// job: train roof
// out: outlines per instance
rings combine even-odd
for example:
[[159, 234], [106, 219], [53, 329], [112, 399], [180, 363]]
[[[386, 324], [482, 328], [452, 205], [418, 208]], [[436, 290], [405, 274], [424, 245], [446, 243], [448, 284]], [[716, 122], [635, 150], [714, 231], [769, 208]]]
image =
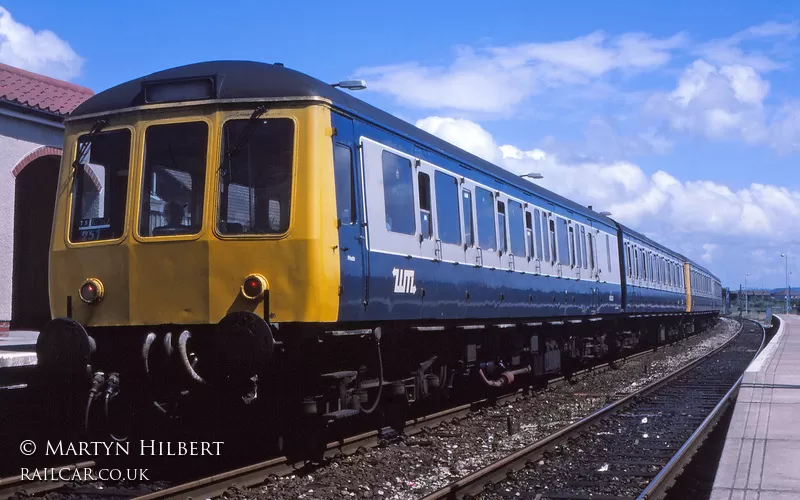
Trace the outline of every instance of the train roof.
[[317, 98], [327, 99], [336, 107], [364, 118], [433, 148], [457, 161], [479, 168], [491, 175], [513, 186], [535, 194], [565, 208], [602, 222], [613, 227], [615, 221], [557, 194], [476, 156], [326, 83], [303, 73], [287, 68], [282, 65], [248, 61], [213, 61], [187, 65], [157, 72], [116, 86], [95, 95], [75, 109], [70, 119], [78, 120], [89, 115], [98, 115], [145, 105], [144, 85], [159, 81], [194, 80], [213, 77], [215, 94], [213, 99], [230, 101], [237, 100], [279, 99], [295, 101]]
[[646, 243], [667, 253], [681, 260], [681, 262], [687, 262], [693, 267], [707, 274], [719, 282], [719, 278], [710, 271], [702, 266], [699, 265], [685, 256], [660, 244], [638, 232], [620, 223], [617, 223], [623, 231], [624, 234], [628, 234], [640, 239]]
[[675, 251], [668, 248], [663, 245], [632, 229], [620, 223], [616, 223], [620, 226], [624, 234], [633, 236], [634, 237], [653, 247], [658, 249], [676, 258], [682, 259], [682, 261], [686, 261], [685, 257]]

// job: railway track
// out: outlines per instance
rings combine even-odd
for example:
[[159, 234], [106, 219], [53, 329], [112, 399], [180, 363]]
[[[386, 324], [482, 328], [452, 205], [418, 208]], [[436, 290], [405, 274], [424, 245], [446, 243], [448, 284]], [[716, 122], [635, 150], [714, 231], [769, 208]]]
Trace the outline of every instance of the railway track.
[[[284, 476], [299, 472], [283, 457], [274, 459], [180, 485], [139, 497], [136, 500], [156, 500], [198, 498], [211, 498], [222, 495], [227, 489], [233, 486], [244, 488], [259, 485], [272, 476]], [[445, 421], [464, 416], [489, 404], [506, 402], [522, 396], [530, 388], [525, 388], [491, 401], [486, 399], [407, 422], [405, 432], [409, 437]], [[369, 432], [340, 442], [328, 443], [326, 456], [330, 457], [339, 454], [350, 454], [361, 448], [368, 448], [379, 444], [378, 432]], [[568, 377], [571, 382], [594, 373], [599, 373], [613, 369], [610, 364], [604, 363], [599, 365], [572, 373]], [[616, 360], [615, 363], [620, 364], [648, 355], [663, 347], [650, 349]], [[558, 377], [548, 381], [548, 385], [556, 385], [567, 382], [566, 377]]]
[[94, 461], [84, 461], [77, 463], [55, 467], [45, 468], [26, 471], [25, 476], [21, 473], [17, 475], [0, 479], [0, 499], [8, 498], [18, 493], [22, 492], [32, 495], [49, 492], [63, 487], [67, 482], [65, 481], [43, 480], [40, 478], [49, 478], [70, 477], [71, 473], [78, 470], [89, 469], [94, 468], [98, 463]]
[[424, 500], [458, 498], [483, 492], [484, 498], [529, 498], [539, 500], [613, 500], [661, 498], [717, 420], [732, 401], [744, 370], [764, 345], [765, 333], [761, 325], [748, 321], [743, 324], [739, 334], [720, 347], [667, 376], [601, 409], [582, 420], [426, 496]]
[[[248, 487], [260, 484], [270, 477], [291, 475], [303, 471], [303, 466], [291, 461], [286, 457], [276, 457], [271, 459], [164, 489], [136, 497], [142, 499], [212, 498], [221, 495], [231, 486]], [[490, 405], [513, 401], [518, 398], [523, 397], [531, 391], [531, 387], [526, 387], [493, 399], [483, 399], [408, 421], [404, 430], [405, 435], [410, 437], [443, 422], [463, 417], [479, 409]], [[15, 476], [0, 480], [0, 499], [6, 498], [20, 491], [37, 494], [60, 490], [65, 493], [93, 495], [92, 487], [64, 488], [65, 482], [40, 482], [35, 484]], [[377, 446], [384, 439], [379, 431], [371, 431], [327, 444], [325, 458], [356, 453], [359, 449]], [[612, 369], [610, 364], [604, 363], [571, 374], [567, 377], [557, 377], [547, 381], [550, 386], [577, 380], [589, 375]], [[615, 360], [615, 364], [621, 364], [650, 354], [664, 347], [664, 346], [646, 350]], [[60, 466], [67, 470], [79, 467], [93, 467], [95, 462]], [[135, 491], [128, 491], [125, 496], [136, 496]], [[102, 493], [98, 490], [94, 495]]]

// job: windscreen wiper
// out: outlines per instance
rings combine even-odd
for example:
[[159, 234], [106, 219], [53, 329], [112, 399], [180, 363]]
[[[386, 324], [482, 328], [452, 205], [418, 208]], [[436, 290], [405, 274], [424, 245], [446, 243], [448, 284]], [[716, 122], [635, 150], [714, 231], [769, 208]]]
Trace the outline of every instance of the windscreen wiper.
[[255, 108], [246, 125], [238, 135], [233, 146], [226, 153], [227, 158], [232, 158], [237, 155], [242, 148], [247, 144], [254, 129], [254, 125], [259, 118], [266, 113], [267, 109], [266, 105], [262, 104]]
[[85, 157], [91, 144], [92, 139], [109, 123], [104, 118], [96, 121], [82, 144], [80, 145], [78, 153], [72, 165], [74, 172], [82, 163], [83, 158]]

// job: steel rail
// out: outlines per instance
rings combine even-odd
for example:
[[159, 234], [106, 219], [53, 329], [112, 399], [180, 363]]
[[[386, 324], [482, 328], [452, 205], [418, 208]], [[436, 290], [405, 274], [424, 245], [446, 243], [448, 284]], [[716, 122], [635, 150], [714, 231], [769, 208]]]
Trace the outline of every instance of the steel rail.
[[742, 322], [736, 334], [715, 349], [696, 359], [690, 363], [651, 383], [641, 389], [598, 410], [586, 417], [542, 439], [425, 496], [422, 500], [434, 500], [456, 498], [460, 498], [467, 495], [473, 495], [484, 489], [486, 485], [496, 483], [504, 479], [509, 472], [517, 471], [525, 467], [527, 463], [541, 457], [544, 452], [563, 442], [606, 417], [623, 408], [628, 402], [646, 395], [659, 388], [685, 373], [719, 352], [739, 337], [744, 327]]
[[42, 480], [47, 477], [53, 478], [56, 477], [61, 478], [64, 471], [69, 472], [81, 469], [91, 469], [97, 466], [97, 462], [93, 461], [87, 461], [78, 463], [61, 466], [47, 467], [39, 469], [35, 469], [25, 474], [21, 471], [19, 475], [4, 478], [0, 479], [0, 499], [6, 499], [11, 497], [20, 492], [24, 492], [28, 494], [39, 494], [57, 490], [69, 482], [68, 480], [62, 481]]
[[[295, 463], [286, 457], [283, 456], [182, 484], [163, 490], [136, 497], [136, 500], [156, 500], [175, 499], [192, 497], [211, 498], [222, 495], [230, 486], [249, 487], [262, 483], [271, 476], [286, 476], [296, 471]], [[424, 429], [433, 427], [443, 422], [467, 415], [490, 401], [485, 398], [480, 400], [407, 421], [404, 430], [406, 436], [412, 436], [421, 433]], [[324, 455], [325, 459], [341, 454], [354, 454], [358, 449], [376, 446], [380, 440], [380, 434], [377, 430], [327, 443]], [[510, 400], [521, 395], [527, 389], [520, 389], [496, 399], [499, 401]]]
[[[229, 487], [234, 486], [246, 488], [261, 484], [271, 476], [286, 476], [296, 471], [295, 464], [286, 457], [279, 457], [178, 485], [162, 490], [137, 497], [136, 500], [174, 500], [188, 498], [212, 498], [222, 495]], [[530, 385], [494, 399], [484, 398], [473, 402], [407, 421], [404, 431], [407, 436], [413, 436], [425, 429], [446, 421], [470, 414], [474, 410], [492, 402], [501, 402], [519, 397], [529, 390]], [[327, 444], [324, 457], [329, 458], [339, 454], [351, 454], [363, 447], [374, 447], [380, 440], [378, 431], [372, 431]], [[601, 373], [612, 368], [611, 363], [605, 363], [547, 381], [548, 387], [560, 382], [573, 381], [579, 377], [595, 373]], [[616, 362], [633, 360], [653, 353], [667, 346], [676, 344], [686, 339], [679, 339], [670, 343], [648, 349], [614, 360]], [[696, 362], [716, 352], [715, 350], [699, 358]], [[719, 348], [736, 338], [741, 330], [740, 324], [740, 331]], [[687, 368], [694, 365], [693, 361]]]
[[[642, 492], [636, 500], [643, 500], [663, 497], [668, 489], [672, 486], [685, 465], [690, 461], [695, 451], [699, 447], [733, 401], [740, 387], [743, 378], [742, 374], [700, 425]], [[766, 341], [766, 332], [764, 326], [758, 322], [748, 320], [760, 327], [762, 331], [762, 342], [753, 359], [764, 349]]]

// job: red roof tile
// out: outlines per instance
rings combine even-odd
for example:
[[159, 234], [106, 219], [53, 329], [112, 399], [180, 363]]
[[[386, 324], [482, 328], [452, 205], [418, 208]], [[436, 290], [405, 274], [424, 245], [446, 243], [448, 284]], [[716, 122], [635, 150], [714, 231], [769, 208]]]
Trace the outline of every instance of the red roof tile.
[[0, 100], [24, 106], [34, 110], [43, 111], [63, 116], [67, 115], [84, 101], [93, 95], [93, 91], [87, 88], [33, 73], [0, 63]]

